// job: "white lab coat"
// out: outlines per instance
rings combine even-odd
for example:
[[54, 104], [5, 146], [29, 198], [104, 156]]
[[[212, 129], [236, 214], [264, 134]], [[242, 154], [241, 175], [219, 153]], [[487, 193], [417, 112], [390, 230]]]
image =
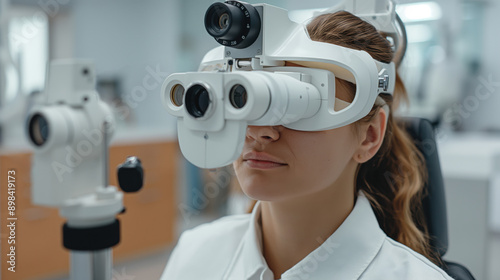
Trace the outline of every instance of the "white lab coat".
[[[364, 195], [359, 195], [351, 213], [335, 232], [315, 250], [294, 266], [281, 275], [281, 280], [326, 279], [330, 280], [337, 279], [345, 280], [362, 279], [404, 280], [408, 279], [423, 280], [444, 279], [453, 280], [447, 274], [424, 257], [405, 246], [389, 238], [380, 228], [368, 200]], [[181, 236], [160, 279], [164, 280], [274, 280], [272, 271], [268, 267], [262, 253], [262, 239], [260, 223], [260, 203], [258, 203], [251, 214], [228, 216], [184, 232]]]

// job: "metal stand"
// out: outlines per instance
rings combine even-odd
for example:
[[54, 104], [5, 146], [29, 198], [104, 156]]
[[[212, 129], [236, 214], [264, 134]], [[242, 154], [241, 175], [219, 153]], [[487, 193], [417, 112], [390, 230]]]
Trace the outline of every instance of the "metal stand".
[[71, 265], [70, 278], [72, 280], [107, 280], [112, 279], [112, 269], [113, 265], [112, 256], [112, 248], [102, 250], [98, 251], [87, 252], [83, 251], [71, 251], [71, 257], [70, 261]]
[[[114, 217], [123, 210], [123, 194], [116, 189], [116, 187], [108, 186], [108, 169], [109, 155], [108, 130], [110, 123], [105, 121], [103, 125], [103, 154], [105, 158], [103, 163], [104, 175], [103, 187], [97, 189], [96, 193], [86, 196], [77, 198], [73, 201], [60, 208], [61, 216], [68, 218], [67, 222], [63, 228], [63, 243], [66, 248], [71, 250], [70, 268], [70, 280], [112, 280], [112, 251], [111, 247], [117, 245], [120, 239], [119, 222]], [[116, 224], [116, 226], [107, 226]]]
[[[123, 193], [113, 186], [108, 186], [108, 140], [107, 133], [109, 126], [109, 122], [104, 122], [103, 128], [104, 154], [105, 158], [103, 168], [105, 168], [104, 187], [98, 187], [95, 193], [77, 198], [67, 202], [60, 209], [61, 216], [66, 217], [67, 221], [63, 228], [63, 245], [71, 251], [70, 274], [70, 280], [111, 280], [113, 264], [112, 259], [112, 247], [118, 244], [120, 240], [120, 229], [119, 222], [116, 218], [117, 214], [124, 212], [123, 201]], [[135, 192], [141, 189], [143, 184], [143, 171], [140, 160], [135, 157], [128, 157], [126, 162], [118, 167], [118, 178], [121, 189], [126, 192]]]

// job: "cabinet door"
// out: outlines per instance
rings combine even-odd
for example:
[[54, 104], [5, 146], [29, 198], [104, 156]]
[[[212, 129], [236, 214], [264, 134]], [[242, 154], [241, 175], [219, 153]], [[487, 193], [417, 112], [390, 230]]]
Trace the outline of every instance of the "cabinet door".
[[[30, 179], [31, 153], [0, 154], [0, 203], [1, 233], [1, 279], [36, 279], [52, 276], [68, 274], [69, 268], [69, 252], [62, 245], [62, 226], [65, 221], [59, 216], [58, 209], [36, 206], [31, 203], [30, 193], [31, 177]], [[127, 156], [137, 156], [141, 159], [145, 173], [144, 187], [140, 192], [124, 195], [125, 213], [118, 216], [121, 222], [121, 242], [113, 248], [114, 261], [127, 260], [140, 256], [166, 249], [174, 240], [176, 211], [176, 194], [178, 147], [177, 142], [159, 142], [139, 144], [114, 146], [110, 148], [110, 155], [109, 176], [111, 185], [117, 185], [117, 166], [125, 160]], [[15, 170], [15, 218], [15, 272], [8, 271], [8, 262], [10, 247], [8, 243], [10, 231], [7, 225], [9, 221], [8, 200], [8, 170]]]

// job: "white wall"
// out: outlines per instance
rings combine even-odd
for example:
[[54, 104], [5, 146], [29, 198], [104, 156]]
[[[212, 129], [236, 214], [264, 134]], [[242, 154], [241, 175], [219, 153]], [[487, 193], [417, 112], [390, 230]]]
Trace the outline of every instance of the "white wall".
[[173, 130], [175, 126], [173, 120], [162, 107], [159, 96], [161, 84], [166, 76], [174, 71], [179, 50], [179, 21], [181, 17], [179, 13], [179, 1], [148, 0], [150, 1], [116, 0], [100, 1], [96, 0], [74, 1], [71, 8], [74, 30], [74, 56], [93, 59], [96, 63], [97, 74], [102, 77], [120, 77], [122, 81], [123, 97], [134, 112], [136, 125], [143, 127], [158, 127]]
[[[485, 11], [482, 29], [482, 41], [476, 43], [481, 53], [481, 62], [482, 66], [479, 77], [475, 78], [474, 89], [483, 92], [490, 93], [489, 97], [485, 100], [480, 100], [478, 108], [472, 112], [471, 116], [467, 123], [469, 129], [477, 130], [490, 129], [500, 130], [500, 40], [500, 31], [498, 27], [500, 26], [500, 1], [495, 0], [484, 1]], [[491, 90], [487, 90], [478, 78], [489, 80], [489, 76], [493, 82]], [[474, 91], [469, 94], [474, 97]]]

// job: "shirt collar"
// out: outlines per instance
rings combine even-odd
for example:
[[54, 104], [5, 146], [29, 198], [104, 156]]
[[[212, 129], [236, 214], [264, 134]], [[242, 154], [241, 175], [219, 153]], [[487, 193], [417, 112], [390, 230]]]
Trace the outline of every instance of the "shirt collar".
[[272, 271], [268, 267], [262, 253], [262, 234], [260, 218], [261, 220], [261, 208], [260, 201], [257, 201], [251, 213], [250, 224], [243, 237], [242, 241], [239, 245], [233, 258], [223, 279], [232, 280], [240, 279], [251, 280], [263, 280], [274, 279]]
[[[367, 198], [362, 193], [358, 197], [354, 208], [338, 229], [317, 248], [294, 266], [282, 274], [281, 280], [318, 279], [358, 279], [379, 251], [386, 236], [379, 226], [374, 213]], [[262, 253], [262, 234], [260, 222], [261, 205], [258, 201], [252, 212], [250, 225], [243, 238], [227, 271], [225, 279], [233, 279], [264, 280], [273, 279], [273, 274], [267, 265]]]

